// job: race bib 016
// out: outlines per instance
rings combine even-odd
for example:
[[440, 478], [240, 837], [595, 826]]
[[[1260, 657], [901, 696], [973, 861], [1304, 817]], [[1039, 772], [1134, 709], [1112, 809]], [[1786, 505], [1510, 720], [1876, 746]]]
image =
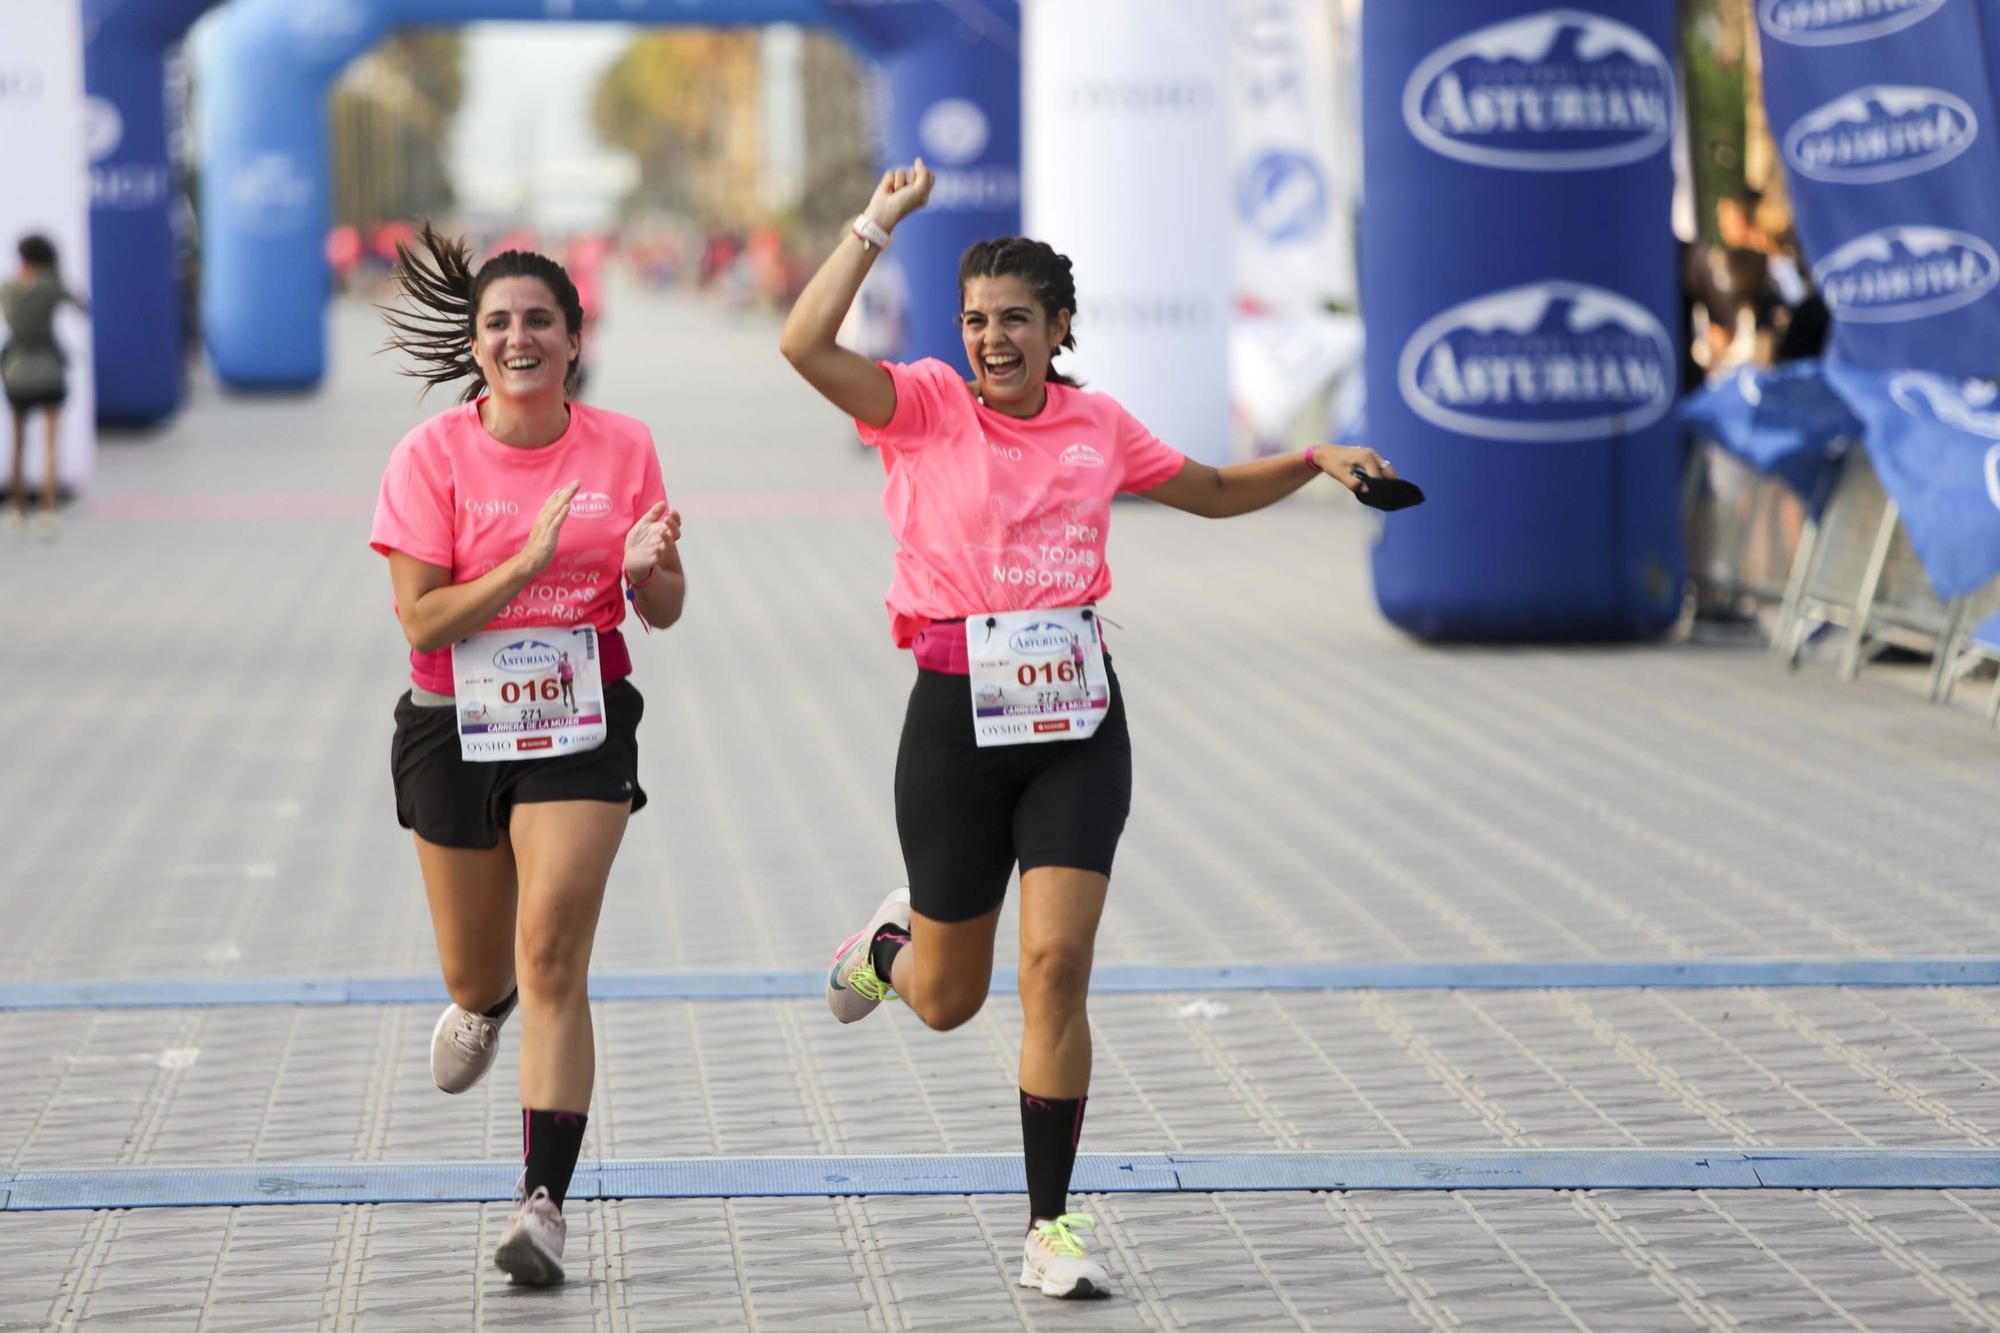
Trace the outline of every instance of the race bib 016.
[[590, 751], [603, 743], [607, 734], [597, 635], [592, 626], [573, 628], [540, 628], [481, 633], [456, 642], [452, 650], [457, 720], [463, 759], [476, 762], [545, 758]]
[[968, 616], [965, 622], [975, 742], [983, 747], [1084, 739], [1094, 734], [1110, 708], [1110, 690], [1096, 608], [1085, 607], [986, 613]]

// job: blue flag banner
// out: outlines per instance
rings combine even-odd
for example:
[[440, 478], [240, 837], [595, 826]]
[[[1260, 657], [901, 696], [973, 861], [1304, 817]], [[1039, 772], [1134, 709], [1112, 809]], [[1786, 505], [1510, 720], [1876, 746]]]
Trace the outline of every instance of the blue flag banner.
[[1677, 408], [1683, 425], [1700, 438], [1709, 440], [1755, 469], [1783, 480], [1817, 515], [1829, 497], [1838, 462], [1862, 434], [1863, 425], [1828, 383], [1822, 363], [1813, 359], [1774, 367], [1749, 366], [1684, 398]]
[[1826, 370], [1831, 383], [1865, 425], [1865, 448], [1886, 492], [1896, 502], [1912, 544], [1939, 595], [1950, 598], [1975, 590], [2000, 573], [2000, 389], [1986, 380], [1964, 381], [1922, 371], [1882, 371], [1829, 360]]
[[1373, 562], [1376, 599], [1389, 621], [1426, 639], [1598, 639], [1645, 636], [1670, 626], [1680, 608], [1683, 561], [1677, 504], [1680, 438], [1672, 413], [1678, 379], [1678, 283], [1670, 221], [1670, 143], [1679, 112], [1672, 0], [1586, 0], [1557, 7], [1531, 0], [1426, 0], [1363, 7], [1365, 364], [1369, 443], [1427, 491], [1428, 504], [1387, 519]]
[[1814, 278], [1834, 318], [1834, 349], [1849, 363], [1886, 367], [1919, 366], [1962, 377], [2000, 372], [2000, 128], [1987, 57], [1990, 24], [2000, 16], [1994, 0], [1870, 0], [1866, 3], [1830, 3], [1826, 0], [1756, 0], [1767, 108]]

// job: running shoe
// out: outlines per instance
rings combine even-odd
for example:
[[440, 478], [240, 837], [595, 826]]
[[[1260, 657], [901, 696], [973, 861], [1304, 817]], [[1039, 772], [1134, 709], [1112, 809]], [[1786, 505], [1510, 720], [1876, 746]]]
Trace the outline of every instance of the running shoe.
[[510, 1282], [521, 1285], [544, 1286], [560, 1283], [565, 1278], [561, 1261], [566, 1239], [566, 1222], [545, 1187], [538, 1187], [532, 1196], [520, 1203], [510, 1215], [495, 1254], [496, 1267], [506, 1273]]
[[1038, 1223], [1031, 1229], [1024, 1242], [1024, 1258], [1018, 1285], [1037, 1288], [1046, 1296], [1064, 1299], [1077, 1299], [1110, 1295], [1110, 1284], [1107, 1272], [1101, 1265], [1088, 1258], [1073, 1228], [1094, 1226], [1094, 1218], [1085, 1214], [1065, 1214], [1051, 1221]]
[[864, 928], [848, 939], [833, 956], [827, 983], [827, 999], [831, 1012], [841, 1023], [851, 1023], [867, 1016], [886, 998], [895, 998], [885, 979], [878, 977], [870, 959], [872, 941], [882, 926], [893, 923], [908, 931], [911, 923], [910, 894], [906, 887], [888, 894]]
[[506, 1017], [494, 1018], [465, 1010], [454, 1003], [447, 1007], [434, 1029], [431, 1050], [431, 1071], [437, 1088], [453, 1095], [468, 1090], [482, 1078], [494, 1062], [498, 1051], [498, 1035]]

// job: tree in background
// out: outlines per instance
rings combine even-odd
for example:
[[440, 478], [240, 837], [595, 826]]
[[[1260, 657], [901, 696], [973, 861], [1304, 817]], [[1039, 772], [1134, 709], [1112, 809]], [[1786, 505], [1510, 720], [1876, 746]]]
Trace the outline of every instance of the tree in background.
[[860, 201], [868, 199], [881, 173], [879, 143], [879, 84], [866, 64], [842, 41], [823, 33], [811, 33], [806, 38], [803, 75], [808, 114], [805, 139], [806, 185], [798, 219], [810, 237], [842, 234]]
[[640, 36], [604, 74], [593, 97], [593, 121], [600, 138], [633, 154], [641, 172], [635, 206], [680, 214], [707, 226], [745, 226], [758, 217], [758, 47], [754, 30], [689, 30], [658, 31]]
[[876, 164], [871, 81], [863, 63], [840, 41], [820, 32], [806, 34], [801, 72], [807, 116], [804, 128], [805, 188], [797, 217], [771, 218], [763, 176], [763, 136], [783, 130], [763, 124], [759, 36], [754, 30], [682, 30], [653, 31], [638, 38], [604, 75], [594, 95], [593, 122], [601, 138], [632, 153], [640, 165], [640, 183], [631, 204], [636, 210], [673, 213], [705, 227], [743, 229], [773, 221], [788, 230], [800, 223], [817, 232], [841, 224], [874, 184]]
[[463, 38], [456, 29], [401, 31], [347, 68], [332, 98], [335, 221], [363, 227], [382, 220], [424, 217], [448, 211], [454, 202], [445, 153], [448, 131], [463, 96]]
[[1697, 216], [1704, 241], [1715, 244], [1714, 202], [1744, 189], [1751, 152], [1752, 109], [1760, 93], [1752, 71], [1755, 37], [1750, 28], [1749, 0], [1682, 0], [1681, 23]]

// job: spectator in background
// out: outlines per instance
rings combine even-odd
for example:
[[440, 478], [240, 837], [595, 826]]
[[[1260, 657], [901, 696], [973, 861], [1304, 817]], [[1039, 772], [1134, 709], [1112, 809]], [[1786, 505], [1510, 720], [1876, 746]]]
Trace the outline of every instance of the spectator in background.
[[1765, 197], [1754, 212], [1751, 236], [1766, 258], [1766, 271], [1779, 304], [1774, 321], [1775, 343], [1770, 358], [1775, 364], [1820, 356], [1830, 331], [1831, 319], [1825, 302], [1809, 278], [1789, 209], [1777, 198]]
[[327, 243], [327, 259], [337, 292], [344, 294], [350, 290], [354, 277], [363, 257], [363, 240], [359, 229], [351, 224], [340, 224], [330, 231]]
[[55, 336], [55, 316], [65, 302], [87, 312], [89, 304], [66, 287], [60, 274], [56, 249], [47, 237], [32, 233], [18, 243], [20, 267], [16, 277], [0, 286], [0, 316], [4, 316], [9, 336], [0, 350], [0, 381], [11, 409], [13, 445], [8, 526], [17, 532], [27, 527], [27, 492], [25, 470], [28, 424], [32, 413], [41, 412], [46, 424], [46, 464], [36, 525], [38, 534], [48, 540], [55, 535], [59, 473], [60, 413], [68, 395], [67, 358]]

